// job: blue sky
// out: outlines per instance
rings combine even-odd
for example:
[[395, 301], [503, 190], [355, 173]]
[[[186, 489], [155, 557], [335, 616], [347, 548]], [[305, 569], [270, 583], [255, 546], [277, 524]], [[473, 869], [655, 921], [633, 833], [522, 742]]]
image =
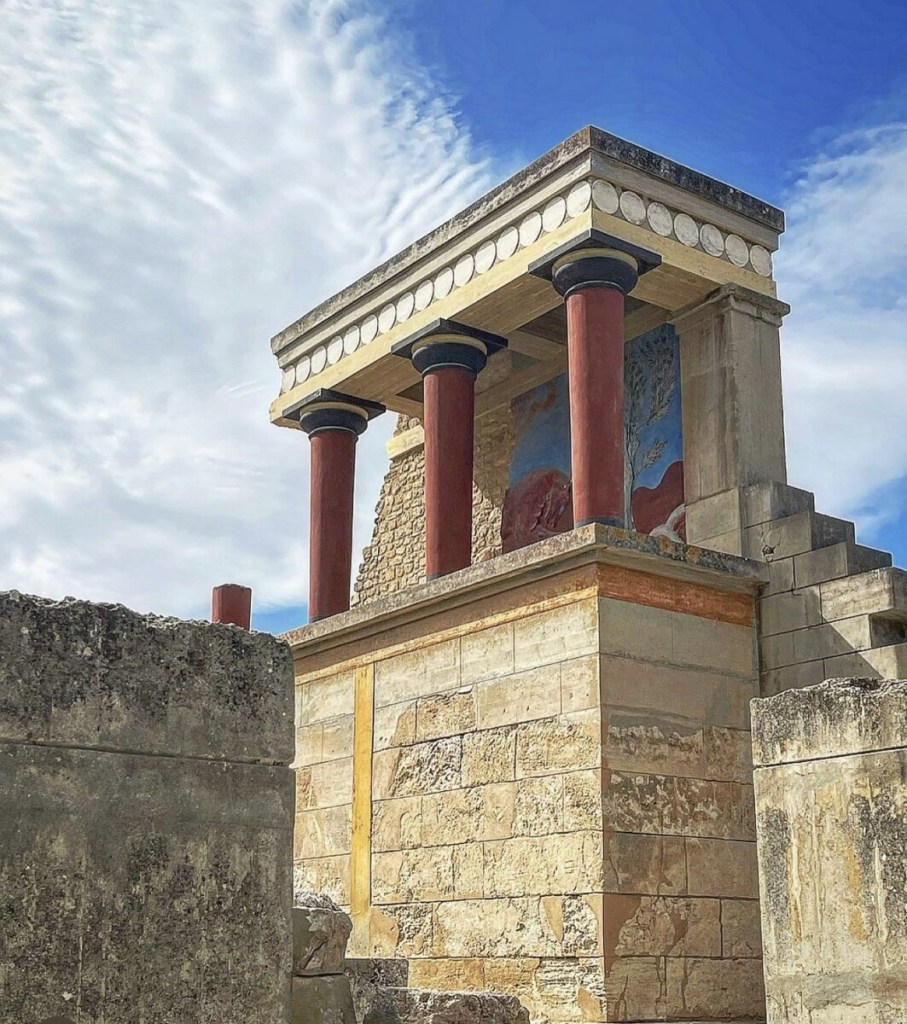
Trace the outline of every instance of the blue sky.
[[[59, 0], [11, 0], [5, 7], [0, 62], [6, 108], [0, 165], [0, 585], [55, 596], [70, 594], [178, 615], [205, 616], [212, 585], [230, 580], [254, 586], [257, 626], [280, 630], [303, 621], [307, 565], [307, 453], [300, 437], [265, 422], [279, 379], [268, 345], [270, 335], [586, 123], [596, 124], [786, 207], [789, 227], [775, 265], [780, 294], [794, 306], [783, 333], [791, 483], [816, 490], [821, 510], [857, 519], [859, 539], [891, 549], [907, 565], [907, 305], [902, 284], [907, 266], [907, 69], [903, 56], [907, 7], [896, 3], [824, 4], [657, 2], [634, 4], [400, 0], [222, 0]], [[385, 463], [389, 416], [360, 442], [356, 539], [365, 544]]]

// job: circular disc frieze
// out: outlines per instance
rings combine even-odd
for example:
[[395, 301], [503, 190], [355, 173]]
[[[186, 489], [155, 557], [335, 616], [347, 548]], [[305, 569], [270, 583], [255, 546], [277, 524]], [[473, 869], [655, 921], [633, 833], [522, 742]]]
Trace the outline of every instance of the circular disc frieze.
[[592, 200], [595, 206], [604, 213], [614, 213], [618, 210], [619, 204], [618, 196], [615, 187], [608, 182], [600, 179], [593, 182], [591, 190]]

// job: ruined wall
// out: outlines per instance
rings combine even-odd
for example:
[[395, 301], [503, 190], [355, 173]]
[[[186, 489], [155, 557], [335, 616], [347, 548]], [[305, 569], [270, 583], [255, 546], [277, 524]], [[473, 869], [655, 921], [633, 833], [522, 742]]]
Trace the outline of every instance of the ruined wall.
[[273, 637], [228, 627], [141, 616], [125, 609], [70, 600], [54, 603], [13, 593], [0, 594], [0, 1019], [11, 1024], [54, 1017], [81, 1022], [196, 1024], [230, 1021], [272, 1024], [284, 1019], [289, 992], [292, 820], [293, 686], [290, 648]]
[[[408, 958], [410, 985], [448, 990], [486, 988], [518, 996], [536, 1021], [758, 1020], [763, 1006], [747, 702], [758, 692], [751, 593], [725, 593], [718, 578], [703, 586], [660, 577], [656, 558], [650, 572], [591, 565], [537, 582], [533, 560], [589, 538], [592, 527], [557, 537], [428, 586], [435, 591], [467, 589], [476, 574], [512, 573], [525, 564], [527, 579], [493, 598], [469, 600], [369, 631], [366, 605], [354, 643], [320, 648], [317, 638], [297, 648], [296, 888], [325, 891], [353, 913], [352, 955]], [[622, 533], [621, 543], [644, 548], [645, 543]]]
[[903, 1024], [907, 1014], [907, 681], [836, 680], [752, 702], [759, 863], [769, 1024]]
[[[400, 415], [395, 433], [397, 439], [408, 431], [418, 431], [411, 447], [394, 457], [382, 484], [371, 542], [365, 549], [354, 588], [353, 604], [369, 601], [424, 582], [425, 574], [424, 461], [424, 451], [419, 430], [422, 423], [417, 419]], [[501, 517], [513, 444], [513, 423], [509, 407], [503, 407], [477, 419], [474, 450], [473, 523], [473, 563], [484, 561], [501, 553]]]

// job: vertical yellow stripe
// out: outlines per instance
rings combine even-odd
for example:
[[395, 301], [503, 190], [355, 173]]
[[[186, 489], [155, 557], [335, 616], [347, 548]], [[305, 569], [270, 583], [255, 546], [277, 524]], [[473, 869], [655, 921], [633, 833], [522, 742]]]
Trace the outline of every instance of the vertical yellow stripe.
[[357, 667], [355, 683], [353, 757], [352, 837], [350, 873], [351, 897], [351, 915], [355, 923], [367, 920], [370, 905], [371, 869], [370, 857], [371, 853], [372, 758], [374, 701], [374, 664]]

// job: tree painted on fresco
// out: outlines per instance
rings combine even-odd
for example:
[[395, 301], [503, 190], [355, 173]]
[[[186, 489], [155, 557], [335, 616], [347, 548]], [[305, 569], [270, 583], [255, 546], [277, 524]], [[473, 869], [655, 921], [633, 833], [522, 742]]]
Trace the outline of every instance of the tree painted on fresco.
[[625, 505], [628, 528], [635, 529], [631, 499], [637, 478], [642, 472], [658, 462], [668, 443], [668, 438], [649, 435], [647, 441], [643, 443], [643, 433], [663, 419], [671, 408], [677, 385], [677, 348], [663, 331], [654, 331], [630, 343], [627, 349], [627, 362], [625, 380], [625, 443], [626, 449], [625, 472]]

